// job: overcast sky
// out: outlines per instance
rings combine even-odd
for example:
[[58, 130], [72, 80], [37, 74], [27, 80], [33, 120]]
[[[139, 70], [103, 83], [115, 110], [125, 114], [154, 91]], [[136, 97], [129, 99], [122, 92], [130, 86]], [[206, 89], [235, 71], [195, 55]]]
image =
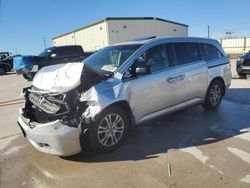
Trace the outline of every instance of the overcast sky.
[[58, 35], [95, 22], [106, 17], [157, 17], [182, 23], [189, 25], [189, 36], [207, 37], [207, 25], [210, 25], [211, 31], [211, 37], [219, 39], [225, 31], [232, 31], [235, 36], [250, 36], [250, 18], [249, 14], [250, 0], [171, 0], [154, 0], [150, 1], [144, 0], [123, 1], [113, 0], [51, 0], [0, 0], [0, 51], [8, 51], [25, 55], [33, 55], [37, 54], [44, 49], [43, 37], [45, 38], [47, 46], [51, 46], [51, 38]]

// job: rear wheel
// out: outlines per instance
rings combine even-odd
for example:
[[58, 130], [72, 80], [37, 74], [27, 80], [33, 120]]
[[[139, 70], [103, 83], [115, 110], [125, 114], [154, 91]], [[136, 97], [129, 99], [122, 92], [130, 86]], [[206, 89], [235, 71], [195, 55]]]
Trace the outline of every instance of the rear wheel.
[[218, 80], [214, 80], [210, 85], [208, 89], [204, 103], [201, 105], [207, 110], [211, 110], [216, 108], [220, 105], [223, 95], [224, 91], [223, 84]]
[[0, 75], [5, 75], [6, 73], [5, 69], [1, 68], [0, 69]]
[[89, 139], [89, 144], [92, 150], [93, 149], [99, 151], [109, 151], [115, 149], [123, 142], [126, 137], [128, 133], [128, 130], [129, 122], [127, 114], [121, 109], [116, 107], [112, 107], [103, 111], [97, 118], [89, 130], [89, 134], [88, 135]]

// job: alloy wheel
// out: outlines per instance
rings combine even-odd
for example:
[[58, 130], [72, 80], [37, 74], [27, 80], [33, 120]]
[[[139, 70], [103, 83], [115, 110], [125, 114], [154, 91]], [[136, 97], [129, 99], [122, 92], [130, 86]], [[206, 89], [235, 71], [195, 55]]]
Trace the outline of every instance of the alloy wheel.
[[112, 146], [118, 143], [121, 139], [124, 132], [124, 122], [122, 118], [119, 114], [112, 113], [105, 116], [101, 121], [98, 127], [97, 131], [98, 141], [104, 146]]
[[210, 101], [213, 106], [216, 106], [219, 102], [221, 98], [222, 93], [221, 90], [220, 86], [217, 84], [216, 84], [212, 86], [210, 93]]

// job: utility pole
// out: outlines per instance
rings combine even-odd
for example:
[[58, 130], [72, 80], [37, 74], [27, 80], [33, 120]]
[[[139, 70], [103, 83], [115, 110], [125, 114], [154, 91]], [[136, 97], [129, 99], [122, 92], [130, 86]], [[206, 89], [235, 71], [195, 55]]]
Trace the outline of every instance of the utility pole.
[[210, 38], [210, 25], [207, 26], [208, 38]]
[[46, 49], [46, 39], [47, 38], [43, 37], [44, 48]]

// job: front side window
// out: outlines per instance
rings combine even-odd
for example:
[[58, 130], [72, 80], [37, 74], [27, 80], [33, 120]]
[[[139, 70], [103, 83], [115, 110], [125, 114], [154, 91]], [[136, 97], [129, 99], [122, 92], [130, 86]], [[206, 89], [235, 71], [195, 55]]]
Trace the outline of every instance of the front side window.
[[153, 72], [164, 69], [169, 67], [169, 59], [167, 51], [166, 46], [167, 45], [163, 44], [151, 48], [147, 50], [143, 53], [141, 55], [138, 59], [137, 63], [140, 64], [140, 63], [144, 64], [150, 68], [151, 72]]
[[194, 62], [202, 60], [201, 59], [199, 51], [199, 47], [197, 43], [194, 43], [186, 42], [184, 43], [174, 43], [173, 45], [175, 52], [178, 66], [179, 65], [180, 65]]
[[157, 71], [165, 69], [169, 67], [170, 67], [169, 55], [168, 54], [167, 45], [165, 44], [160, 44], [162, 45], [158, 45], [151, 48], [142, 53], [135, 61], [129, 69], [125, 72], [124, 77], [127, 78], [135, 77], [139, 75], [143, 75], [156, 72]]
[[207, 44], [201, 44], [203, 50], [204, 56], [204, 60], [209, 61], [217, 58], [222, 57], [222, 55], [220, 51], [215, 47], [213, 45]]
[[127, 60], [141, 45], [141, 44], [133, 44], [129, 45], [119, 45], [107, 47], [93, 54], [83, 61], [84, 63], [94, 69], [100, 73], [106, 74], [110, 73], [111, 74]]

